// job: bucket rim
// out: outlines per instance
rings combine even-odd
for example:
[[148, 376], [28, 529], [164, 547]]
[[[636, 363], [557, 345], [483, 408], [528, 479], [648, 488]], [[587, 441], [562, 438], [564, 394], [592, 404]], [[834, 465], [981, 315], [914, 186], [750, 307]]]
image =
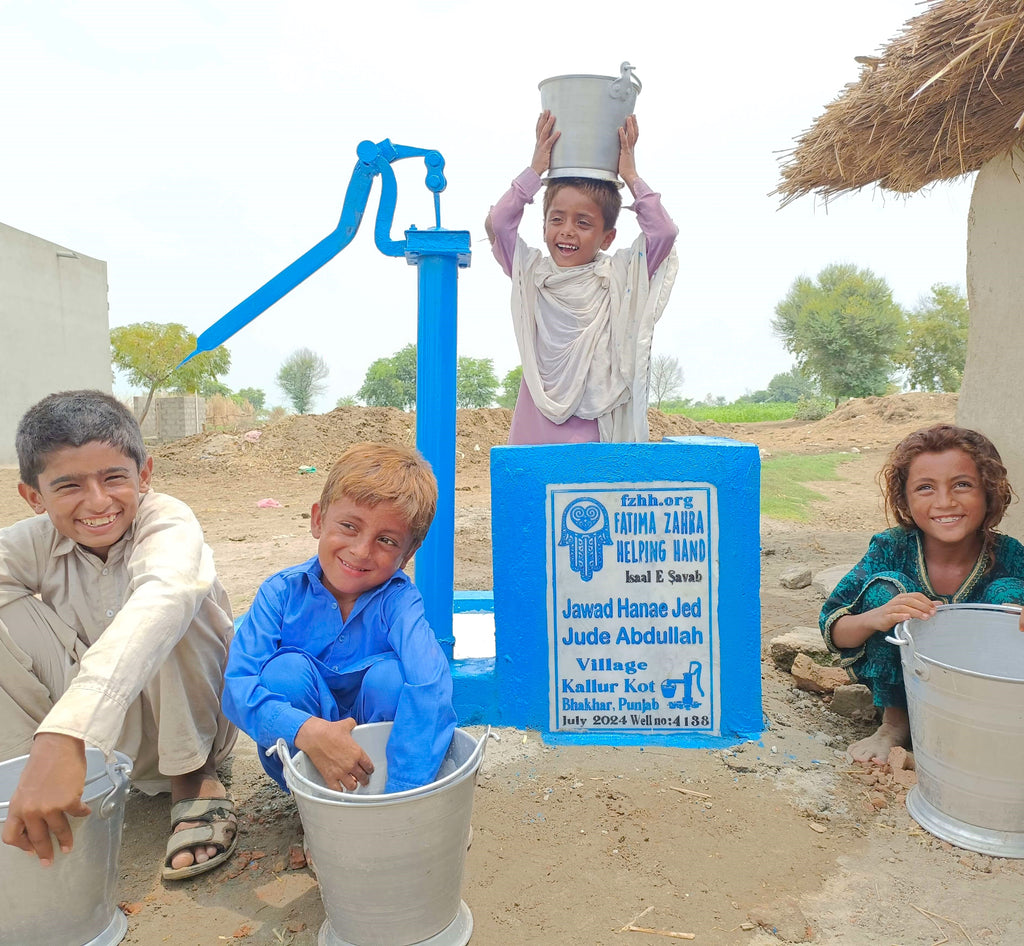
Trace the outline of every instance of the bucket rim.
[[[112, 760], [108, 759], [103, 750], [92, 746], [87, 746], [85, 751], [88, 771], [89, 760], [97, 761], [97, 755], [104, 763], [103, 768], [96, 771], [85, 779], [82, 796], [82, 800], [87, 803], [94, 801], [110, 789], [118, 787], [118, 782], [113, 779], [116, 772], [127, 782], [133, 767], [132, 758], [119, 751], [114, 751]], [[0, 825], [6, 822], [9, 810], [10, 798], [0, 800]], [[23, 765], [28, 758], [27, 754], [0, 762], [0, 768], [7, 766]], [[99, 786], [99, 790], [90, 794], [90, 788], [98, 786], [102, 779], [110, 782], [109, 786]]]
[[538, 89], [546, 84], [554, 81], [570, 79], [593, 79], [613, 81], [617, 81], [621, 76], [616, 76], [593, 74], [564, 74], [562, 75], [552, 76], [542, 80], [538, 84]]
[[[354, 792], [338, 791], [320, 785], [303, 775], [297, 768], [284, 740], [279, 740], [274, 748], [282, 762], [285, 780], [292, 792], [315, 801], [332, 805], [386, 806], [430, 795], [449, 787], [454, 783], [461, 780], [470, 772], [479, 767], [490, 731], [489, 725], [479, 740], [458, 726], [454, 732], [461, 732], [475, 744], [473, 750], [457, 768], [443, 777], [426, 785], [398, 792], [372, 795], [361, 795]], [[365, 725], [387, 725], [382, 723]], [[297, 784], [293, 785], [293, 778]]]
[[574, 178], [595, 179], [611, 183], [621, 190], [625, 186], [618, 176], [617, 172], [607, 171], [603, 169], [592, 168], [561, 167], [549, 169], [546, 175], [541, 180], [541, 184], [545, 186], [564, 178]]
[[[1024, 684], [1024, 677], [1017, 676], [1011, 677], [992, 674], [957, 666], [920, 652], [917, 648], [909, 625], [913, 622], [926, 627], [929, 622], [911, 618], [897, 624], [894, 630], [896, 637], [901, 646], [910, 646], [913, 651], [913, 656], [925, 663], [938, 668], [976, 678], [1014, 684]], [[1020, 615], [1022, 606], [980, 603], [960, 602], [937, 605], [937, 613], [972, 611]]]

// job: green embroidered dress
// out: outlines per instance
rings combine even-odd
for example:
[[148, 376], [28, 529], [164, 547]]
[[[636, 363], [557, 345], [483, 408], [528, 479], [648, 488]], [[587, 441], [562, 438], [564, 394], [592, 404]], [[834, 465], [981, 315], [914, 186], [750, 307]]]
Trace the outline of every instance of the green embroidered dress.
[[919, 592], [940, 603], [1024, 604], [1024, 545], [1008, 536], [997, 533], [992, 558], [983, 553], [959, 589], [953, 595], [940, 595], [932, 588], [926, 569], [921, 532], [915, 529], [894, 528], [873, 536], [867, 552], [857, 565], [838, 583], [822, 608], [819, 624], [827, 646], [841, 657], [840, 663], [850, 671], [851, 679], [867, 684], [872, 690], [876, 706], [907, 706], [899, 649], [884, 640], [889, 631], [878, 631], [858, 648], [839, 648], [832, 642], [832, 628], [837, 620], [847, 614], [859, 614], [880, 606], [900, 593]]

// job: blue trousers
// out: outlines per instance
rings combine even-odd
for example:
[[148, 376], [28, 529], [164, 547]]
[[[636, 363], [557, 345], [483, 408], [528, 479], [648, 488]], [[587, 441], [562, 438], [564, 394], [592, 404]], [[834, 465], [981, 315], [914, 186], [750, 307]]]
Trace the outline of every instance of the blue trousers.
[[[268, 689], [285, 697], [292, 706], [330, 722], [352, 717], [360, 724], [394, 720], [398, 699], [405, 681], [398, 657], [384, 657], [364, 670], [342, 675], [330, 674], [330, 686], [323, 665], [308, 655], [293, 651], [286, 651], [269, 658], [259, 676]], [[283, 790], [288, 791], [283, 772], [283, 765], [276, 754], [268, 756], [265, 746], [258, 746], [259, 758], [264, 769]]]

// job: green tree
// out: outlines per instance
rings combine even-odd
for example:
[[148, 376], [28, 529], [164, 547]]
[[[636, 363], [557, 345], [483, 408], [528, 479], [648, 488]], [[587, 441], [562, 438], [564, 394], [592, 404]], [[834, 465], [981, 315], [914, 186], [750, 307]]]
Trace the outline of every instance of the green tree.
[[501, 382], [501, 387], [496, 399], [499, 406], [509, 409], [514, 409], [520, 387], [522, 378], [522, 366], [520, 365], [510, 370], [504, 377]]
[[263, 410], [266, 402], [266, 393], [261, 389], [249, 387], [238, 390], [237, 396], [248, 402], [257, 413]]
[[[217, 396], [230, 397], [232, 393], [229, 387], [216, 379], [208, 378], [203, 380], [198, 389], [198, 393], [205, 398], [210, 398]], [[183, 391], [180, 393], [189, 393]]]
[[327, 386], [322, 383], [329, 374], [329, 368], [322, 357], [308, 348], [300, 348], [291, 354], [282, 364], [277, 375], [277, 383], [288, 398], [296, 412], [300, 414], [309, 413], [316, 398], [323, 394]]
[[743, 404], [747, 403], [762, 404], [772, 402], [772, 397], [767, 389], [760, 389], [752, 392], [747, 391], [736, 400], [735, 404]]
[[356, 396], [367, 406], [388, 406], [406, 410], [416, 406], [416, 367], [417, 359], [416, 344], [410, 343], [390, 357], [377, 359], [368, 367], [363, 383]]
[[958, 287], [937, 283], [931, 287], [931, 296], [923, 298], [908, 316], [906, 347], [900, 360], [907, 373], [907, 379], [911, 388], [926, 391], [955, 392], [960, 389], [966, 357], [969, 316], [967, 299]]
[[338, 408], [356, 406], [357, 404], [357, 400], [356, 395], [344, 395], [338, 398], [335, 407]]
[[662, 402], [673, 398], [678, 395], [684, 379], [683, 371], [677, 358], [663, 354], [653, 356], [651, 360], [650, 375], [649, 402], [654, 404], [657, 409], [661, 410]]
[[772, 327], [787, 349], [796, 356], [798, 368], [818, 382], [823, 393], [837, 401], [841, 398], [884, 394], [896, 366], [894, 356], [902, 349], [905, 336], [905, 314], [892, 299], [891, 292], [885, 281], [868, 270], [858, 270], [851, 264], [833, 264], [820, 271], [816, 282], [801, 276], [794, 282], [787, 296], [776, 307]]
[[819, 391], [813, 379], [806, 376], [798, 367], [794, 366], [790, 371], [774, 375], [766, 388], [767, 401], [793, 403], [797, 402], [802, 398], [814, 397]]
[[129, 383], [147, 390], [147, 398], [139, 420], [140, 424], [144, 421], [156, 392], [161, 389], [174, 389], [189, 393], [198, 393], [206, 382], [216, 382], [216, 377], [230, 369], [230, 354], [225, 346], [220, 346], [212, 351], [199, 353], [183, 366], [177, 365], [195, 349], [196, 336], [180, 323], [165, 323], [143, 322], [113, 328], [110, 333], [112, 364], [125, 373]]
[[494, 372], [492, 359], [487, 358], [477, 359], [459, 356], [457, 363], [456, 384], [456, 406], [460, 408], [485, 408], [493, 405], [500, 384]]

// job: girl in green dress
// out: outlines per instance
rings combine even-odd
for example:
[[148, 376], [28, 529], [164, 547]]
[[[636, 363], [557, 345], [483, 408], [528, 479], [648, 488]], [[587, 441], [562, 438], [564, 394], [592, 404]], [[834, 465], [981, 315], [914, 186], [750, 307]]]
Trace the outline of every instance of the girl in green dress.
[[852, 678], [871, 687], [874, 704], [882, 709], [882, 722], [876, 732], [848, 747], [853, 760], [885, 762], [892, 746], [909, 747], [910, 729], [899, 649], [884, 639], [896, 625], [911, 618], [926, 620], [935, 614], [937, 603], [1023, 604], [1024, 600], [1024, 545], [995, 530], [1014, 495], [997, 449], [983, 434], [962, 427], [939, 425], [912, 433], [895, 447], [880, 475], [887, 516], [897, 526], [874, 536], [864, 557], [837, 585], [823, 606], [819, 624], [828, 647], [839, 655]]

